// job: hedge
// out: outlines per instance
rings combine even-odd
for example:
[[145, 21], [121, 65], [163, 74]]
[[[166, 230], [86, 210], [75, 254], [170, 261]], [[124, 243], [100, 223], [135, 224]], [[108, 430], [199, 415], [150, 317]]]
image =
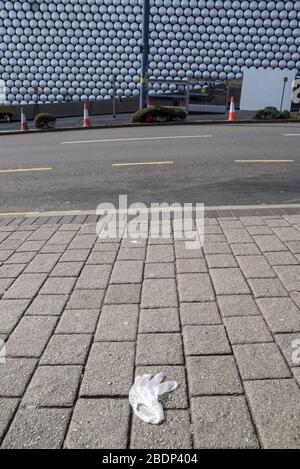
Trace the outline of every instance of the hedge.
[[136, 111], [133, 115], [131, 119], [132, 123], [143, 123], [160, 122], [164, 122], [178, 120], [184, 120], [187, 114], [182, 108], [172, 107], [152, 106]]
[[42, 129], [51, 128], [55, 126], [56, 119], [52, 114], [46, 113], [41, 113], [37, 115], [34, 120], [35, 126], [38, 129]]
[[276, 107], [268, 106], [263, 109], [257, 110], [253, 115], [253, 119], [258, 120], [270, 120], [285, 119], [289, 119], [292, 117], [291, 116], [290, 112], [286, 110], [282, 111], [278, 111]]

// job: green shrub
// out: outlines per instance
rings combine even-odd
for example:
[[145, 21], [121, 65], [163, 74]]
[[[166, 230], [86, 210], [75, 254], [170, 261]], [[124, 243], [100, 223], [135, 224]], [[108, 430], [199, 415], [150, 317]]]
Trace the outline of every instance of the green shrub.
[[46, 113], [41, 113], [37, 115], [34, 120], [35, 126], [37, 129], [41, 129], [52, 128], [55, 126], [56, 119], [52, 114]]
[[253, 119], [258, 120], [269, 120], [286, 119], [290, 119], [291, 115], [289, 111], [285, 110], [286, 111], [278, 111], [276, 107], [269, 106], [267, 107], [259, 110], [254, 113], [253, 118]]
[[3, 120], [8, 122], [12, 121], [16, 119], [16, 114], [13, 108], [12, 107], [2, 106], [0, 108], [0, 120]]
[[132, 123], [161, 122], [164, 122], [178, 120], [184, 120], [186, 117], [186, 113], [183, 109], [174, 107], [150, 106], [149, 107], [136, 111], [133, 115], [131, 119]]

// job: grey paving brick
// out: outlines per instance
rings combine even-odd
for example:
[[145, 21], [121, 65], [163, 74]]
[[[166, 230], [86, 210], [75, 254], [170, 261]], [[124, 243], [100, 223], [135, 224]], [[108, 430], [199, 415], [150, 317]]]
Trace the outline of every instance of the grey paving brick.
[[290, 226], [290, 225], [284, 218], [280, 218], [276, 217], [275, 218], [265, 219], [266, 224], [271, 227], [284, 226]]
[[147, 263], [146, 265], [145, 263], [144, 273], [144, 277], [147, 278], [175, 278], [175, 268], [173, 263]]
[[300, 241], [300, 232], [296, 229], [293, 227], [273, 227], [273, 231], [283, 242], [294, 241]]
[[259, 448], [259, 444], [256, 437], [247, 405], [244, 396], [205, 396], [192, 398], [191, 404], [194, 440], [195, 444], [195, 448], [224, 449], [248, 449]]
[[260, 315], [260, 313], [253, 298], [249, 295], [227, 295], [225, 296], [218, 296], [218, 302], [221, 314], [223, 317], [244, 316], [255, 316]]
[[23, 314], [29, 304], [29, 300], [6, 300], [2, 299], [0, 302], [0, 333], [10, 333], [14, 328]]
[[206, 256], [206, 260], [208, 264], [209, 268], [214, 268], [218, 267], [222, 268], [231, 267], [237, 267], [237, 264], [234, 258], [231, 254], [209, 254], [207, 255]]
[[287, 290], [290, 291], [300, 291], [300, 265], [293, 265], [289, 266], [278, 266], [274, 267], [275, 271]]
[[42, 353], [55, 327], [57, 321], [57, 317], [51, 316], [24, 316], [20, 321], [15, 329], [7, 341], [7, 355], [14, 357], [39, 357]]
[[94, 251], [96, 252], [91, 252], [87, 260], [87, 264], [112, 264], [115, 260], [116, 256], [116, 252], [112, 251]]
[[180, 273], [205, 273], [208, 271], [207, 268], [206, 263], [204, 259], [177, 259], [177, 264], [176, 262], [177, 268], [177, 272]]
[[40, 364], [45, 365], [84, 365], [86, 360], [92, 338], [91, 335], [83, 334], [54, 334], [51, 338], [40, 360]]
[[293, 367], [292, 370], [293, 376], [295, 380], [299, 387], [300, 387], [300, 367]]
[[293, 379], [267, 380], [249, 382], [245, 383], [245, 388], [250, 407], [263, 447], [271, 449], [293, 448], [298, 449], [300, 445], [300, 434], [299, 430], [300, 412], [300, 390]]
[[226, 237], [222, 234], [205, 234], [205, 243], [209, 243], [207, 244], [214, 243], [221, 243], [226, 242]]
[[289, 223], [294, 224], [299, 224], [300, 222], [300, 215], [284, 215], [283, 218], [289, 222]]
[[86, 235], [77, 235], [74, 237], [69, 245], [69, 249], [87, 249], [92, 248], [97, 238], [96, 234], [93, 235], [90, 234]]
[[134, 358], [135, 348], [133, 343], [127, 342], [97, 342], [92, 345], [85, 371], [80, 391], [81, 396], [121, 396], [127, 396], [133, 380], [134, 364]]
[[258, 316], [246, 316], [242, 317], [228, 317], [224, 318], [224, 321], [231, 344], [246, 344], [262, 342], [273, 342], [273, 338], [265, 322], [262, 317]]
[[146, 250], [145, 248], [120, 248], [119, 252], [118, 253], [117, 260], [132, 260], [130, 261], [137, 260], [145, 260]]
[[39, 241], [43, 240], [48, 241], [58, 229], [58, 226], [52, 227], [44, 226], [43, 228], [43, 226], [34, 231], [30, 234], [29, 232], [29, 235], [28, 240], [33, 241]]
[[76, 404], [67, 436], [65, 442], [65, 448], [74, 449], [125, 449], [127, 445], [127, 437], [129, 429], [129, 402], [125, 399], [79, 399]]
[[243, 224], [238, 220], [232, 219], [234, 220], [227, 220], [219, 219], [219, 222], [222, 228], [225, 229], [235, 229], [244, 228]]
[[5, 299], [23, 299], [30, 298], [34, 297], [44, 282], [46, 278], [46, 274], [21, 274], [7, 291], [4, 296]]
[[1, 298], [12, 284], [14, 282], [14, 278], [9, 278], [11, 279], [0, 279], [0, 298]]
[[46, 243], [42, 248], [40, 251], [40, 254], [59, 253], [64, 253], [66, 250], [68, 246], [67, 244], [58, 244], [58, 245]]
[[20, 358], [16, 359], [7, 358], [5, 364], [0, 364], [0, 397], [17, 397], [22, 396], [25, 390], [27, 385], [30, 380], [35, 368], [37, 361], [33, 359]]
[[235, 256], [252, 255], [260, 255], [261, 253], [256, 244], [252, 243], [239, 243], [235, 244], [231, 244], [231, 248], [233, 253]]
[[230, 345], [228, 341], [224, 327], [221, 325], [203, 325], [199, 326], [195, 325], [183, 327], [183, 333], [185, 353], [187, 355], [223, 355], [232, 353]]
[[281, 282], [276, 278], [265, 278], [263, 279], [251, 279], [248, 281], [251, 288], [256, 298], [267, 297], [283, 297], [288, 296], [288, 294]]
[[300, 242], [298, 241], [294, 241], [296, 242], [286, 242], [286, 244], [288, 248], [291, 252], [295, 254], [299, 254], [300, 252]]
[[83, 269], [80, 275], [76, 284], [76, 289], [105, 289], [107, 286], [111, 271], [111, 265], [86, 265]]
[[271, 278], [276, 276], [274, 270], [270, 266], [263, 255], [259, 256], [253, 255], [255, 256], [240, 256], [236, 258], [239, 265], [242, 271], [246, 278]]
[[231, 250], [229, 244], [224, 242], [216, 243], [207, 243], [205, 240], [203, 248], [205, 255], [212, 254], [231, 254]]
[[274, 378], [283, 378], [290, 377], [290, 372], [276, 344], [274, 343], [262, 343], [258, 344], [233, 345], [234, 354], [243, 380], [267, 379]]
[[264, 254], [269, 264], [273, 266], [288, 265], [298, 264], [299, 263], [297, 259], [290, 252], [284, 251], [280, 251], [282, 252], [268, 252]]
[[139, 322], [139, 333], [144, 333], [167, 332], [180, 332], [180, 324], [178, 310], [175, 308], [159, 308], [157, 309], [147, 309], [141, 310]]
[[141, 304], [143, 308], [151, 308], [176, 307], [178, 303], [177, 300], [177, 296], [176, 287], [174, 279], [146, 279], [143, 284], [142, 293], [142, 297]]
[[[18, 248], [18, 252], [37, 251], [38, 251], [44, 246], [45, 242], [44, 240], [40, 241], [26, 241], [19, 246]], [[19, 243], [19, 240], [15, 240], [18, 241]]]
[[35, 372], [27, 389], [21, 403], [22, 406], [53, 407], [66, 407], [71, 406], [74, 404], [82, 370], [82, 366], [68, 365], [63, 366], [39, 366]]
[[20, 408], [17, 413], [1, 447], [8, 449], [59, 449], [62, 445], [65, 433], [67, 429], [69, 420], [71, 415], [71, 410], [65, 409], [25, 408], [27, 409]]
[[101, 240], [101, 242], [98, 241], [94, 246], [92, 252], [92, 254], [96, 252], [114, 252], [116, 253], [119, 249], [120, 244], [118, 243], [120, 242], [119, 240], [116, 242], [102, 242], [105, 240]]
[[55, 254], [37, 254], [35, 258], [31, 261], [27, 267], [25, 272], [28, 273], [49, 273], [55, 265], [59, 259], [61, 254], [57, 253], [53, 253]]
[[300, 332], [300, 318], [299, 309], [293, 302], [290, 298], [267, 298], [263, 299], [258, 299], [257, 302], [260, 309], [269, 327], [273, 333], [296, 332]]
[[[23, 240], [21, 239], [7, 239], [0, 243], [0, 250], [15, 250], [19, 248], [23, 243]], [[31, 249], [34, 250], [36, 249]]]
[[180, 308], [180, 316], [182, 325], [200, 325], [221, 324], [221, 319], [218, 310], [218, 308], [215, 302], [204, 302], [202, 303], [181, 303]]
[[46, 281], [42, 287], [39, 292], [40, 295], [46, 295], [50, 296], [63, 295], [70, 294], [74, 287], [77, 280], [77, 277], [51, 277], [46, 280]]
[[55, 245], [62, 244], [67, 244], [71, 242], [71, 241], [74, 237], [76, 233], [77, 232], [67, 231], [58, 231], [51, 237], [50, 242], [52, 244], [57, 244]]
[[181, 302], [190, 302], [213, 301], [215, 297], [211, 282], [209, 275], [204, 273], [205, 274], [178, 274], [178, 283], [179, 297]]
[[90, 253], [90, 249], [75, 250], [71, 249], [67, 249], [64, 253], [60, 259], [61, 262], [75, 262], [86, 261]]
[[168, 410], [165, 414], [165, 420], [163, 425], [156, 426], [147, 424], [143, 422], [135, 416], [133, 418], [131, 434], [131, 449], [144, 448], [171, 449], [192, 448], [191, 432], [188, 412], [185, 410]]
[[0, 278], [5, 278], [3, 279], [10, 278], [15, 278], [19, 276], [22, 273], [26, 266], [25, 264], [4, 264], [0, 266]]
[[214, 234], [221, 234], [223, 233], [221, 228], [219, 227], [221, 226], [213, 225], [209, 226], [205, 225], [204, 230], [205, 235]]
[[180, 334], [176, 333], [162, 333], [158, 334], [139, 334], [137, 344], [136, 365], [179, 365], [183, 364], [183, 357], [182, 342]]
[[149, 246], [147, 251], [146, 262], [174, 262], [175, 259], [174, 254], [174, 250], [173, 245], [149, 245]]
[[17, 407], [19, 402], [18, 399], [8, 398], [2, 399], [4, 398], [0, 398], [0, 443], [12, 420]]
[[9, 259], [14, 256], [14, 251], [12, 250], [0, 250], [0, 262], [4, 262], [8, 260]]
[[263, 226], [255, 225], [256, 226], [251, 226], [247, 227], [247, 231], [248, 231], [250, 235], [272, 235], [274, 234], [272, 230], [267, 226]]
[[[293, 300], [300, 309], [300, 292], [291, 292], [290, 295], [291, 296]], [[0, 304], [1, 306], [1, 302]]]
[[164, 381], [177, 381], [177, 388], [173, 392], [162, 395], [159, 398], [163, 405], [164, 409], [181, 409], [188, 408], [187, 387], [185, 372], [184, 366], [166, 366], [159, 365], [155, 366], [138, 366], [135, 371], [135, 375], [151, 374], [153, 376], [161, 372], [164, 374]]
[[49, 316], [53, 315], [54, 316], [59, 316], [63, 310], [68, 298], [67, 295], [38, 295], [33, 301], [27, 310], [25, 315], [35, 315], [42, 316], [44, 315]]
[[106, 292], [105, 301], [106, 304], [137, 304], [140, 302], [141, 288], [141, 284], [114, 284], [109, 286]]
[[283, 251], [287, 251], [287, 248], [280, 240], [276, 235], [255, 235], [257, 236], [253, 236], [253, 238], [256, 243], [261, 250], [262, 252]]
[[196, 357], [187, 357], [187, 361], [188, 379], [190, 395], [195, 396], [200, 395], [239, 394], [243, 392], [243, 390], [236, 365], [233, 357], [229, 356], [198, 356]]
[[249, 293], [249, 288], [239, 268], [228, 268], [224, 269], [220, 268], [221, 269], [211, 269], [210, 274], [217, 294], [223, 295], [226, 294], [238, 294]]
[[290, 367], [300, 366], [300, 332], [296, 333], [276, 334], [275, 338], [278, 345], [285, 359]]
[[56, 334], [92, 334], [95, 332], [100, 312], [99, 310], [65, 310], [63, 313], [55, 331]]
[[117, 261], [114, 265], [110, 281], [110, 283], [119, 283], [117, 284], [126, 283], [141, 283], [143, 276], [143, 265], [144, 265], [142, 261]]
[[224, 232], [227, 239], [228, 243], [250, 243], [253, 241], [251, 236], [249, 234], [246, 229], [224, 229]]
[[67, 304], [67, 309], [96, 309], [100, 308], [104, 295], [104, 290], [82, 290], [76, 289], [78, 290], [74, 290]]
[[174, 243], [175, 251], [175, 255], [176, 259], [190, 259], [203, 258], [203, 252], [201, 248], [197, 249], [189, 249], [188, 250], [186, 241], [178, 240], [177, 242], [176, 239]]
[[50, 274], [50, 276], [59, 277], [74, 277], [79, 276], [80, 273], [83, 266], [83, 262], [59, 262], [54, 268]]
[[124, 305], [105, 305], [102, 309], [95, 337], [95, 341], [105, 341], [103, 342], [116, 341], [120, 342], [129, 341], [135, 341], [137, 333], [138, 313], [138, 305], [134, 304], [126, 304]]
[[242, 216], [241, 218], [240, 216], [240, 220], [245, 226], [249, 226], [262, 225], [265, 223], [262, 217], [256, 216]]

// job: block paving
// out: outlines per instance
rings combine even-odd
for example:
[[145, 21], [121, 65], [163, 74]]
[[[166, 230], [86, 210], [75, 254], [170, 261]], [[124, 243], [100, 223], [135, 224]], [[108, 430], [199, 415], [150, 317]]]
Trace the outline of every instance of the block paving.
[[[266, 209], [258, 210], [215, 211], [206, 213], [204, 246], [188, 250], [184, 240], [174, 236], [166, 240], [96, 239], [96, 215], [76, 217], [0, 218], [0, 337], [6, 344], [6, 362], [0, 364], [0, 448], [263, 448], [300, 448], [300, 214], [296, 211]], [[176, 380], [179, 386], [173, 393], [162, 397], [166, 420], [159, 426], [146, 425], [134, 415], [128, 401], [128, 393], [136, 375], [164, 371], [167, 380]]]

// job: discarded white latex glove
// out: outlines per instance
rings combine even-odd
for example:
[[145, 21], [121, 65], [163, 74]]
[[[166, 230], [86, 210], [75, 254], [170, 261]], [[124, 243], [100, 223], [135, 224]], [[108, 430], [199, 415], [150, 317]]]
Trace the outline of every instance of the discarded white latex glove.
[[142, 420], [147, 423], [158, 424], [164, 419], [164, 413], [163, 408], [158, 399], [158, 396], [175, 390], [178, 382], [172, 381], [161, 383], [164, 378], [164, 373], [159, 373], [152, 378], [152, 375], [148, 374], [141, 376], [137, 376], [133, 385], [129, 393], [129, 401], [136, 415]]

